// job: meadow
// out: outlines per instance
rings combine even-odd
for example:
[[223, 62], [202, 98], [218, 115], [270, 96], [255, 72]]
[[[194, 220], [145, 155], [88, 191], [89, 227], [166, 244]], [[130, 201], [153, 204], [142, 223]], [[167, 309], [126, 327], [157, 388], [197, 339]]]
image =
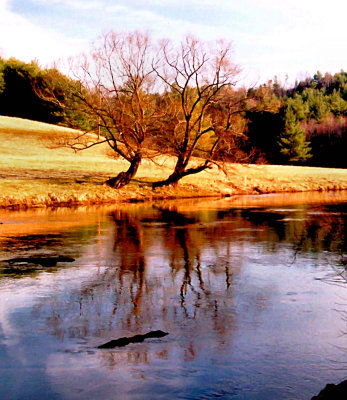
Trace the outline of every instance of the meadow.
[[151, 183], [165, 178], [171, 173], [175, 158], [160, 156], [153, 162], [149, 160], [143, 160], [136, 176], [129, 185], [116, 191], [103, 183], [109, 178], [128, 168], [127, 161], [113, 158], [108, 145], [100, 145], [76, 153], [70, 149], [57, 146], [57, 143], [66, 138], [75, 136], [77, 131], [57, 126], [23, 119], [1, 116], [0, 121], [0, 207], [23, 208], [29, 207], [64, 206], [115, 203], [165, 199], [232, 196], [234, 195], [318, 191], [347, 190], [347, 170], [342, 169], [268, 165], [226, 164], [222, 170], [215, 166], [210, 170], [183, 178], [176, 187], [167, 187], [152, 189]]

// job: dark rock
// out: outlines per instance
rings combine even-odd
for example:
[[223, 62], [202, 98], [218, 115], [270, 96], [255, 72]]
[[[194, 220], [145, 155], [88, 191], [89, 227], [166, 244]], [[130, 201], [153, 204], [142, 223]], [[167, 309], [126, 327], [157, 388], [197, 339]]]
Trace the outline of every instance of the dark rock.
[[160, 338], [165, 336], [169, 334], [166, 332], [164, 332], [160, 330], [155, 330], [157, 331], [151, 331], [144, 335], [146, 339], [147, 338]]
[[346, 400], [347, 398], [347, 380], [345, 380], [337, 385], [333, 384], [327, 384], [323, 390], [316, 396], [312, 397], [312, 399], [310, 400]]
[[11, 265], [20, 263], [35, 264], [40, 265], [46, 267], [54, 267], [59, 262], [73, 262], [76, 260], [70, 257], [64, 256], [59, 255], [61, 256], [55, 257], [39, 257], [41, 256], [35, 257], [36, 256], [28, 257], [19, 257], [11, 259], [5, 260], [4, 261], [9, 263]]
[[100, 349], [108, 349], [118, 347], [123, 347], [131, 343], [136, 343], [143, 342], [145, 339], [150, 338], [160, 338], [165, 336], [169, 334], [160, 330], [155, 330], [157, 331], [151, 331], [145, 334], [140, 334], [130, 337], [124, 337], [114, 340], [112, 340], [106, 343], [99, 346], [97, 347]]

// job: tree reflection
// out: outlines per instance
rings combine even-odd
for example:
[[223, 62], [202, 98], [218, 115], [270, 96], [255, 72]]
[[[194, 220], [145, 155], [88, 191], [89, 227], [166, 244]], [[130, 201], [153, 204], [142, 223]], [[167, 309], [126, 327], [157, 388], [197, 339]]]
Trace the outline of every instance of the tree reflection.
[[119, 263], [119, 272], [118, 277], [120, 284], [123, 280], [123, 276], [128, 272], [131, 272], [133, 277], [129, 287], [129, 291], [131, 298], [131, 302], [133, 305], [133, 312], [136, 317], [139, 313], [141, 299], [144, 286], [145, 260], [143, 249], [142, 236], [141, 228], [137, 220], [125, 212], [118, 210], [111, 215], [116, 227], [115, 237], [113, 251]]
[[[147, 214], [118, 210], [111, 214], [113, 225], [113, 247], [103, 249], [105, 267], [88, 282], [83, 282], [79, 289], [71, 292], [68, 299], [57, 296], [36, 306], [33, 316], [40, 317], [46, 316], [47, 327], [51, 333], [63, 340], [67, 338], [98, 338], [98, 344], [107, 339], [131, 335], [157, 329], [162, 329], [179, 338], [178, 343], [183, 353], [182, 359], [193, 360], [204, 347], [203, 338], [207, 339], [216, 336], [212, 342], [230, 343], [233, 330], [233, 296], [228, 290], [232, 285], [232, 275], [225, 266], [230, 244], [220, 240], [215, 227], [207, 228], [202, 227], [198, 218], [188, 218], [174, 210], [152, 208]], [[127, 356], [127, 362], [139, 360], [146, 362], [149, 356], [145, 345], [138, 349], [140, 355], [136, 356], [132, 349]], [[121, 356], [116, 352], [102, 352], [108, 365], [114, 365]], [[155, 357], [169, 357], [170, 349], [163, 347]], [[218, 262], [218, 257], [224, 257], [224, 261]]]
[[[216, 288], [206, 287], [204, 274], [208, 273], [207, 269], [217, 265], [218, 251], [219, 247], [228, 247], [228, 243], [221, 243], [216, 235], [211, 234], [209, 227], [202, 229], [199, 223], [199, 219], [188, 218], [183, 215], [179, 214], [176, 210], [160, 209], [161, 217], [168, 225], [164, 237], [164, 245], [168, 255], [171, 272], [177, 279], [180, 275], [181, 283], [179, 287], [180, 299], [180, 304], [184, 312], [185, 318], [189, 318], [196, 319], [203, 303], [204, 314], [209, 310], [213, 310], [211, 315], [214, 320], [214, 327], [218, 326], [218, 300], [212, 298], [216, 293]], [[229, 268], [229, 261], [225, 268], [225, 288], [227, 289], [231, 286]], [[207, 248], [213, 264], [206, 265], [202, 252], [206, 251]], [[222, 275], [222, 269], [218, 267], [215, 271], [215, 275]], [[191, 308], [192, 313], [188, 312]]]

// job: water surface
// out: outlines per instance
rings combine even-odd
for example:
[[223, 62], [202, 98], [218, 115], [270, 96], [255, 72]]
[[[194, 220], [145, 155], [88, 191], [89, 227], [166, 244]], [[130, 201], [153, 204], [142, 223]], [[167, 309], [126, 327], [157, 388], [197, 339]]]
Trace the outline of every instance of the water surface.
[[[346, 322], [347, 286], [345, 279], [347, 228], [347, 196], [330, 194], [321, 197], [304, 195], [262, 196], [217, 201], [162, 203], [113, 208], [14, 212], [2, 212], [0, 230], [0, 399], [156, 399], [309, 399], [323, 388], [327, 382], [338, 382], [346, 377]], [[169, 332], [168, 336], [109, 350], [101, 350], [96, 347], [112, 339], [144, 333], [158, 329]], [[74, 258], [75, 262], [59, 262], [50, 266], [27, 262], [12, 262], [17, 258], [62, 256]]]

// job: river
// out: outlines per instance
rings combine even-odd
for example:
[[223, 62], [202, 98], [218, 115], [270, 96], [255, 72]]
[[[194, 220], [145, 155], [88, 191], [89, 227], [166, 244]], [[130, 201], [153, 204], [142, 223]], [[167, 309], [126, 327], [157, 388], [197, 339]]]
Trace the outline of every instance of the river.
[[[347, 247], [347, 193], [342, 193], [248, 196], [217, 200], [192, 200], [112, 207], [16, 211], [1, 211], [0, 217], [0, 398], [8, 400], [141, 399], [309, 399], [330, 382], [338, 383], [347, 376], [347, 306], [346, 259]], [[111, 349], [98, 349], [99, 345], [114, 339], [148, 333], [154, 330], [169, 332], [167, 336]]]

